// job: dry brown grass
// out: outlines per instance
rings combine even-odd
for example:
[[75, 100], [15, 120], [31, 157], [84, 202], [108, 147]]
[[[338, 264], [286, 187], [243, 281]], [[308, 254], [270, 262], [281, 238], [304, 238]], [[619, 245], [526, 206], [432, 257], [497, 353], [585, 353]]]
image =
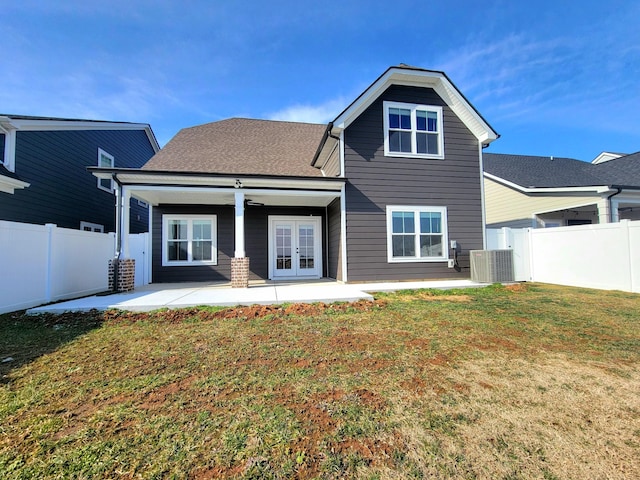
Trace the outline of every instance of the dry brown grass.
[[[640, 431], [640, 374], [636, 365], [618, 365], [614, 372], [608, 364], [570, 360], [562, 356], [554, 355], [533, 362], [506, 356], [495, 356], [463, 362], [448, 373], [447, 380], [457, 385], [460, 392], [449, 393], [450, 398], [439, 409], [441, 414], [453, 418], [466, 418], [470, 421], [458, 423], [457, 436], [442, 447], [450, 457], [463, 457], [467, 465], [473, 465], [474, 478], [590, 478], [627, 479], [640, 478]], [[428, 464], [428, 459], [418, 458], [415, 462]], [[465, 478], [464, 471], [451, 476]], [[410, 435], [415, 435], [415, 428], [410, 428]]]
[[640, 295], [532, 285], [451, 292], [416, 291], [381, 296], [380, 302], [350, 305], [261, 307], [215, 310], [193, 309], [150, 314], [107, 314], [100, 322], [95, 313], [84, 326], [85, 316], [37, 319], [6, 316], [0, 326], [0, 359], [10, 355], [15, 361], [0, 364], [0, 478], [195, 478], [399, 479], [410, 478], [477, 479], [640, 479]]

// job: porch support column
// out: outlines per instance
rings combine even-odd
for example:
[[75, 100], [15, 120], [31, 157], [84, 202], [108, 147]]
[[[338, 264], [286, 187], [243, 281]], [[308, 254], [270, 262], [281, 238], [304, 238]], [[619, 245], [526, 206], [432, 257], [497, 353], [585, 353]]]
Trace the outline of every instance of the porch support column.
[[122, 249], [123, 257], [126, 259], [130, 258], [129, 238], [130, 230], [130, 208], [131, 194], [129, 190], [126, 186], [122, 186], [122, 213], [121, 217], [122, 225], [121, 223], [122, 241]]
[[235, 191], [235, 247], [234, 258], [245, 258], [245, 242], [244, 219], [244, 200], [245, 196], [243, 191]]
[[108, 275], [109, 289], [118, 292], [124, 292], [133, 290], [135, 285], [135, 260], [130, 258], [129, 245], [130, 219], [130, 204], [131, 194], [127, 187], [123, 186], [114, 176], [113, 180], [116, 184], [115, 192], [116, 196], [116, 257], [109, 262], [109, 270]]
[[597, 202], [598, 218], [598, 223], [602, 224], [616, 222], [617, 220], [617, 205], [612, 210], [610, 203], [614, 203], [604, 197]]
[[231, 259], [231, 283], [233, 288], [247, 288], [249, 277], [249, 259], [246, 255], [245, 248], [245, 238], [244, 205], [245, 196], [243, 191], [235, 191], [235, 245], [234, 258]]

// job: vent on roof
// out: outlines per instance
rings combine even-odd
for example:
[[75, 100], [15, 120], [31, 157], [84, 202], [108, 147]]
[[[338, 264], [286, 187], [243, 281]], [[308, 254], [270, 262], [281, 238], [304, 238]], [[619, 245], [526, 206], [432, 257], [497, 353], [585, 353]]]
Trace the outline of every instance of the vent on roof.
[[470, 250], [471, 277], [472, 281], [480, 283], [491, 283], [514, 282], [513, 254], [512, 250]]

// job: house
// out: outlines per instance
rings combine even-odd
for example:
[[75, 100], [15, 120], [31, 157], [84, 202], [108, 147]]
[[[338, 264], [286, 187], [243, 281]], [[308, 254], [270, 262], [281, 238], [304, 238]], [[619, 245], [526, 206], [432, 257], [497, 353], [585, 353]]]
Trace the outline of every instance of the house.
[[[51, 223], [66, 228], [106, 232], [115, 230], [114, 200], [115, 184], [111, 178], [97, 179], [87, 170], [88, 166], [122, 167], [139, 168], [160, 149], [150, 126], [146, 124], [40, 117], [0, 114], [0, 220], [37, 224]], [[130, 205], [131, 219], [130, 232], [136, 233], [148, 231], [148, 208], [146, 204], [135, 200]]]
[[[245, 286], [248, 279], [309, 279], [328, 277], [344, 282], [469, 278], [469, 251], [484, 247], [482, 148], [499, 137], [444, 73], [401, 65], [389, 68], [327, 125], [235, 118], [183, 129], [140, 169], [90, 168], [99, 179], [115, 178], [122, 189], [122, 198], [133, 196], [150, 204], [152, 223], [152, 282], [230, 280], [234, 286]], [[126, 223], [126, 210], [121, 220]]]
[[486, 219], [488, 227], [537, 228], [615, 222], [623, 219], [640, 220], [640, 153], [626, 155], [603, 152], [591, 163], [569, 158], [498, 154], [484, 153], [484, 186], [486, 197]]

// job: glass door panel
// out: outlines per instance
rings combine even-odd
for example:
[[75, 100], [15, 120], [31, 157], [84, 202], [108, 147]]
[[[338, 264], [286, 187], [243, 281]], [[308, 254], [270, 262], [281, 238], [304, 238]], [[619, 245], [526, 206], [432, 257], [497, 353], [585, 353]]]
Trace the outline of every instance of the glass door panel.
[[310, 270], [315, 270], [314, 262], [315, 258], [314, 231], [314, 225], [298, 224], [298, 266], [301, 274], [309, 274]]
[[301, 277], [321, 277], [321, 247], [320, 238], [321, 224], [319, 217], [294, 217], [284, 218], [280, 217], [270, 221], [271, 234], [270, 241], [272, 250], [270, 254], [271, 261], [270, 268], [270, 274], [274, 277], [290, 278]]
[[292, 235], [293, 229], [291, 223], [277, 223], [275, 226], [275, 269], [278, 274], [293, 274], [293, 248]]

